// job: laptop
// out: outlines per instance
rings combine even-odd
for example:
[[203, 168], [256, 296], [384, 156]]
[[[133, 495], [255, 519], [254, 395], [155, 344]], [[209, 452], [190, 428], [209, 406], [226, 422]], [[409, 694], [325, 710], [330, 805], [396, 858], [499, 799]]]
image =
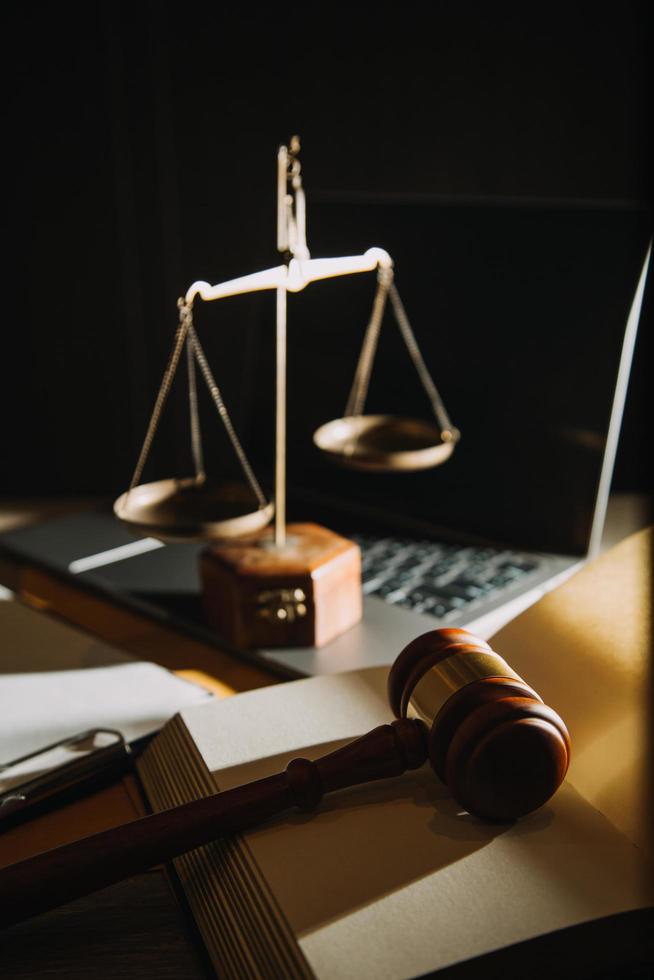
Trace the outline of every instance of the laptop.
[[[395, 259], [396, 284], [425, 359], [461, 439], [449, 461], [433, 469], [412, 473], [363, 473], [334, 465], [314, 448], [311, 435], [323, 422], [342, 416], [375, 290], [374, 275], [317, 283], [289, 299], [288, 450], [289, 518], [318, 521], [356, 540], [362, 549], [364, 605], [363, 621], [322, 648], [232, 651], [285, 676], [305, 676], [392, 662], [403, 647], [417, 635], [440, 626], [465, 626], [485, 637], [572, 572], [599, 549], [649, 262], [648, 215], [636, 207], [419, 199], [341, 199], [313, 196], [309, 211], [309, 239], [313, 255], [355, 254], [381, 244]], [[81, 585], [224, 649], [227, 644], [203, 623], [197, 563], [201, 545], [135, 540], [107, 511], [74, 515], [0, 536], [0, 550], [77, 579]], [[243, 440], [258, 472], [272, 472], [272, 425], [261, 426], [261, 418], [273, 419], [274, 302], [260, 296], [248, 310], [246, 343], [261, 353], [243, 390], [238, 419]], [[365, 411], [428, 417], [429, 404], [391, 316], [386, 312]]]

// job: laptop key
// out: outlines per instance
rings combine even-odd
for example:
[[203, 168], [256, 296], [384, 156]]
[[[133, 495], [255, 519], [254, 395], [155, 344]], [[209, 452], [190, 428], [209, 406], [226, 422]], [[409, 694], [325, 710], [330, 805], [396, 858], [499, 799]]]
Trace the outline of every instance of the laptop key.
[[534, 570], [537, 566], [536, 562], [516, 560], [514, 558], [513, 560], [501, 563], [498, 568], [507, 574], [509, 574], [516, 577]]
[[462, 579], [455, 579], [446, 584], [441, 584], [437, 587], [440, 594], [447, 597], [459, 597], [466, 601], [470, 601], [482, 595], [487, 589], [474, 582]]
[[410, 602], [406, 600], [400, 602], [401, 605], [408, 606], [418, 612], [424, 613], [438, 618], [442, 618], [455, 611], [458, 607], [456, 603], [446, 599], [438, 600], [431, 599], [424, 601], [416, 601]]
[[450, 561], [444, 561], [440, 560], [433, 563], [429, 563], [424, 566], [422, 570], [424, 575], [434, 579], [450, 571], [452, 564]]
[[441, 603], [453, 607], [463, 605], [465, 600], [458, 596], [444, 596], [440, 590], [423, 585], [413, 589], [409, 594], [414, 601], [422, 605]]
[[402, 576], [393, 575], [384, 581], [383, 586], [387, 593], [407, 586], [407, 576]]

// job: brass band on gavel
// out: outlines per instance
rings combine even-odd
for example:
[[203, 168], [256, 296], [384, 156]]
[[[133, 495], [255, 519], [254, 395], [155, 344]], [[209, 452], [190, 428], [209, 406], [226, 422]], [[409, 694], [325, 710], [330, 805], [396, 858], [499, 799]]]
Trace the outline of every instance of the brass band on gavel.
[[469, 684], [479, 680], [495, 678], [505, 678], [524, 683], [520, 677], [498, 654], [491, 650], [485, 651], [473, 648], [466, 648], [462, 651], [455, 648], [426, 672], [411, 691], [406, 711], [406, 717], [419, 719], [431, 725], [441, 709], [453, 694]]

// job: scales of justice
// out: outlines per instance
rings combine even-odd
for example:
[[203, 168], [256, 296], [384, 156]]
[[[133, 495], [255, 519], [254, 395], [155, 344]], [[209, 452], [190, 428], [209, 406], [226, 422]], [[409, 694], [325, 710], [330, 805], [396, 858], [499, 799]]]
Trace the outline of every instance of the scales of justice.
[[[301, 291], [316, 280], [377, 271], [377, 289], [343, 417], [326, 423], [313, 434], [316, 448], [336, 463], [372, 473], [431, 468], [449, 459], [459, 438], [424, 361], [394, 282], [393, 260], [385, 250], [374, 246], [361, 255], [312, 259], [306, 245], [306, 209], [299, 158], [300, 140], [295, 136], [277, 152], [277, 248], [283, 257], [281, 265], [215, 285], [196, 280], [178, 301], [179, 325], [130, 486], [114, 503], [114, 513], [130, 530], [171, 543], [186, 541], [206, 542], [199, 560], [207, 621], [229, 642], [239, 648], [282, 646], [322, 646], [360, 620], [362, 612], [360, 556], [358, 545], [315, 523], [286, 524], [286, 405], [287, 295]], [[273, 503], [266, 497], [237, 435], [193, 323], [193, 306], [197, 296], [206, 302], [260, 290], [274, 290], [276, 295], [275, 479]], [[382, 322], [388, 298], [407, 350], [431, 405], [433, 420], [365, 414], [365, 404]], [[193, 476], [141, 483], [144, 467], [183, 351], [187, 370]], [[239, 484], [211, 481], [205, 474], [197, 395], [198, 370], [206, 385], [242, 469], [244, 481]]]

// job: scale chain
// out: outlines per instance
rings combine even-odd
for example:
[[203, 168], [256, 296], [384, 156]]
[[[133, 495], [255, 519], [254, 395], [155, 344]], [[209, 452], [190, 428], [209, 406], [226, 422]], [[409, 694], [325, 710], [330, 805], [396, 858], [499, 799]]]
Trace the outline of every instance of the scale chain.
[[128, 491], [139, 484], [178, 365], [183, 345], [187, 344], [187, 357], [192, 449], [197, 482], [205, 480], [197, 397], [195, 360], [199, 365], [212, 398], [221, 418], [244, 473], [260, 507], [265, 507], [267, 502], [234, 429], [230, 417], [203, 351], [193, 325], [192, 304], [186, 302], [184, 298], [180, 298], [177, 303], [179, 311], [179, 322], [172, 349], [157, 396], [146, 434]]
[[266, 499], [247, 458], [233, 426], [228, 412], [192, 323], [189, 328], [189, 340], [193, 348], [196, 359], [215, 405], [224, 425], [240, 464], [251, 488], [258, 501], [260, 507], [265, 507], [267, 503]]
[[163, 408], [168, 396], [173, 379], [177, 369], [181, 352], [189, 331], [192, 326], [192, 313], [191, 306], [182, 299], [178, 299], [179, 322], [173, 346], [162, 380], [157, 396], [146, 434], [130, 484], [128, 492], [132, 490], [140, 482], [143, 470], [149, 454], [154, 437], [156, 433]]
[[412, 361], [425, 390], [431, 403], [434, 414], [442, 431], [441, 436], [445, 442], [458, 439], [458, 431], [453, 427], [443, 402], [423, 358], [395, 284], [391, 283], [389, 288], [391, 302], [397, 323]]
[[458, 430], [452, 425], [444, 404], [423, 358], [397, 289], [393, 280], [393, 273], [391, 269], [380, 269], [378, 273], [378, 286], [369, 323], [365, 335], [354, 379], [345, 410], [345, 416], [360, 416], [363, 412], [368, 391], [372, 366], [376, 351], [387, 298], [389, 294], [397, 324], [410, 357], [431, 404], [436, 419], [440, 427], [443, 441], [457, 440], [459, 436]]
[[345, 417], [352, 416], [358, 416], [362, 414], [367, 396], [372, 366], [376, 350], [390, 285], [392, 281], [393, 273], [391, 269], [380, 269], [378, 273], [378, 284], [370, 317], [351, 389], [345, 410]]
[[189, 335], [186, 339], [187, 369], [189, 392], [189, 404], [192, 453], [196, 477], [196, 481], [200, 484], [204, 482], [206, 478], [204, 463], [198, 407], [197, 386], [194, 350]]

